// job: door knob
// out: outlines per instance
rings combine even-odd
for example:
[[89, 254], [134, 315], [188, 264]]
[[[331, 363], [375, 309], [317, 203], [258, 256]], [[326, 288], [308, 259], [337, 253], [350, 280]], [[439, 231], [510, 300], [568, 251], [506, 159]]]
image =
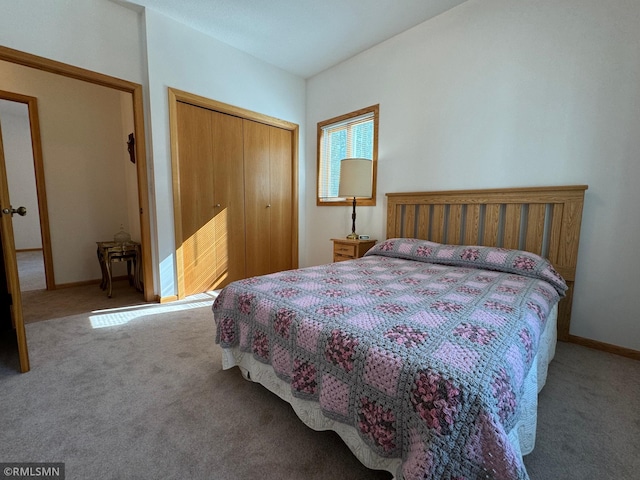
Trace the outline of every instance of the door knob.
[[21, 216], [25, 216], [27, 212], [27, 209], [23, 206], [21, 206], [16, 209], [10, 208], [4, 208], [2, 211], [3, 214], [10, 214], [13, 218], [13, 215], [17, 213], [17, 214]]

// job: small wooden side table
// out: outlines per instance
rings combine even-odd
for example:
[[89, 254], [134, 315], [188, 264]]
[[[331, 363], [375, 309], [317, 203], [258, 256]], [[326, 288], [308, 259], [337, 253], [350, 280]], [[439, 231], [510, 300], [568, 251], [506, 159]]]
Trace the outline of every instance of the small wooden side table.
[[374, 239], [366, 240], [336, 239], [330, 239], [333, 243], [333, 262], [336, 262], [360, 258], [372, 247], [376, 244], [377, 240]]
[[[97, 254], [102, 272], [102, 280], [100, 286], [103, 290], [107, 289], [108, 297], [112, 298], [112, 262], [116, 262], [127, 261], [127, 272], [129, 280], [129, 284], [135, 287], [137, 291], [142, 291], [141, 272], [141, 245], [136, 242], [119, 242], [109, 241], [107, 242], [96, 242], [97, 246]], [[132, 263], [133, 265], [133, 274], [132, 271]]]

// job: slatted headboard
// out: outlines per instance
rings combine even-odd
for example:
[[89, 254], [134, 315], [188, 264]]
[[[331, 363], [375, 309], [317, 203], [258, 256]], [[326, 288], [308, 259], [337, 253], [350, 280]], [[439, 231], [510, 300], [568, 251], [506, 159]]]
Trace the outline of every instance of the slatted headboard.
[[569, 339], [570, 319], [584, 197], [587, 185], [569, 186], [423, 192], [387, 193], [387, 238], [408, 237], [424, 239], [440, 243], [494, 246], [529, 251], [549, 259], [569, 285], [566, 298], [559, 303], [558, 322], [558, 338], [565, 341]]

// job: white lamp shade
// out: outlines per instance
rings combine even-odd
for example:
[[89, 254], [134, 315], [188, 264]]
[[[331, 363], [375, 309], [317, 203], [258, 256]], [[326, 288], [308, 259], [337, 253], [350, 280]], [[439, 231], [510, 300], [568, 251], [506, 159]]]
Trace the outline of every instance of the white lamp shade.
[[372, 176], [373, 172], [372, 168], [373, 164], [372, 160], [361, 158], [348, 158], [341, 161], [339, 191], [338, 195], [341, 197], [359, 197], [370, 198], [372, 194]]

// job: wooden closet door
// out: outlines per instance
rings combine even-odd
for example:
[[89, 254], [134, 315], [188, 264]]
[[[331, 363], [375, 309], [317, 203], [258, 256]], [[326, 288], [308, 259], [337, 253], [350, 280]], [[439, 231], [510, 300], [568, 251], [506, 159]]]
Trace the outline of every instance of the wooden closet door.
[[292, 132], [276, 127], [270, 127], [270, 198], [271, 208], [269, 209], [270, 223], [270, 268], [272, 272], [292, 269], [292, 224], [293, 220], [292, 153]]
[[214, 288], [221, 288], [231, 282], [245, 277], [244, 179], [243, 154], [243, 134], [242, 119], [234, 116], [212, 111], [212, 134], [214, 174], [214, 218], [216, 262], [216, 281], [213, 285]]
[[247, 251], [247, 276], [263, 275], [292, 268], [292, 227], [293, 219], [292, 152], [293, 144], [291, 131], [248, 120], [244, 120], [245, 201]]
[[176, 232], [176, 242], [179, 297], [183, 297], [217, 288], [232, 280], [244, 277], [244, 234], [234, 222], [243, 219], [242, 130], [241, 120], [229, 115], [222, 114], [181, 102], [177, 102], [178, 156], [176, 178], [178, 195], [176, 201], [179, 205], [176, 214], [180, 216], [179, 224], [182, 230]]
[[244, 129], [244, 158], [245, 180], [246, 258], [246, 273], [247, 277], [271, 273], [270, 260], [271, 241], [270, 236], [270, 218], [268, 213], [271, 208], [270, 197], [270, 130], [271, 126], [244, 119], [243, 123]]
[[215, 238], [214, 217], [214, 198], [213, 183], [214, 169], [212, 160], [211, 111], [180, 102], [177, 105], [178, 151], [178, 183], [180, 207], [179, 211], [180, 217], [181, 232], [176, 235], [178, 258], [178, 272], [179, 294], [185, 296], [206, 291], [207, 286], [213, 283], [216, 271], [215, 249], [211, 240]]

